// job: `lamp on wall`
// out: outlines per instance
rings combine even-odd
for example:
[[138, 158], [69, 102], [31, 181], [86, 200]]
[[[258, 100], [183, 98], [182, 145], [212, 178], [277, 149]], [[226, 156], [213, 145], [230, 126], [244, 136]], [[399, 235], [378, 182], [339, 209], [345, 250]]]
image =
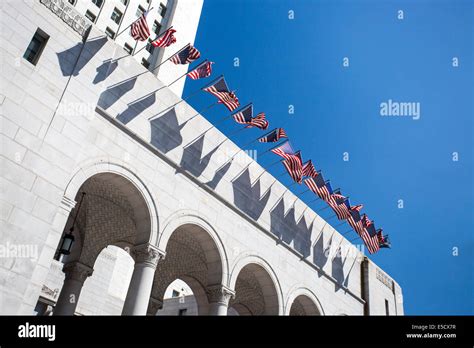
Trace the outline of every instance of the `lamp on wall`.
[[58, 252], [59, 255], [63, 254], [64, 255], [69, 255], [71, 251], [73, 243], [75, 239], [73, 235], [74, 229], [75, 224], [79, 213], [82, 202], [86, 193], [87, 192], [82, 192], [82, 196], [77, 209], [71, 228], [69, 229], [69, 233], [65, 234], [64, 235], [59, 249]]

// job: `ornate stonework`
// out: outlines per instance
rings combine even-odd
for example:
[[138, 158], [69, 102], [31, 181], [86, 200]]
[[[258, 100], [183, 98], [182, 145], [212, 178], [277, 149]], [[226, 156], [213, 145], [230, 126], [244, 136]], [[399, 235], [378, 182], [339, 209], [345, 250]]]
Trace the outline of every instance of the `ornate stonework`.
[[90, 267], [79, 262], [71, 262], [73, 263], [68, 263], [63, 266], [63, 271], [65, 274], [65, 279], [68, 280], [76, 280], [82, 282], [84, 282], [88, 277], [92, 275], [93, 271], [94, 270]]
[[48, 8], [55, 14], [60, 18], [70, 27], [80, 35], [84, 37], [90, 25], [83, 16], [76, 11], [67, 1], [61, 0], [40, 0], [40, 2]]
[[157, 247], [147, 243], [147, 244], [140, 245], [133, 248], [131, 252], [132, 257], [134, 258], [136, 263], [145, 263], [155, 268], [156, 268], [159, 260], [164, 258], [165, 253], [159, 249]]
[[223, 285], [217, 284], [219, 285], [214, 285], [207, 288], [206, 290], [209, 302], [210, 303], [218, 303], [228, 305], [230, 299], [235, 297], [235, 292], [227, 287]]

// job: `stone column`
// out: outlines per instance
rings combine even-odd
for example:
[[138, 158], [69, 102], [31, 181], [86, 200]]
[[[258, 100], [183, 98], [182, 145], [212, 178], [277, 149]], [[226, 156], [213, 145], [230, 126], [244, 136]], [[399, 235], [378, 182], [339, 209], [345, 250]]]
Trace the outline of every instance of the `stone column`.
[[127, 294], [122, 312], [122, 315], [146, 315], [147, 311], [153, 284], [155, 270], [158, 262], [164, 256], [164, 252], [160, 251], [157, 247], [147, 243], [133, 248], [131, 254], [135, 261], [135, 266]]
[[226, 316], [228, 309], [228, 305], [231, 298], [235, 297], [235, 292], [223, 285], [219, 285], [211, 286], [207, 288], [207, 293], [209, 301], [209, 315], [219, 315]]
[[65, 279], [60, 293], [54, 310], [53, 315], [74, 315], [79, 298], [84, 282], [93, 272], [92, 268], [79, 262], [72, 262], [64, 265], [62, 270], [65, 274]]

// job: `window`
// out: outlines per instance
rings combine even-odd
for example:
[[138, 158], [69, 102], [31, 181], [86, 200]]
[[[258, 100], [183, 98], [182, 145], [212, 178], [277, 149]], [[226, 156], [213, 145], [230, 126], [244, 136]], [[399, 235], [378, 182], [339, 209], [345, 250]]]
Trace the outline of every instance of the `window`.
[[159, 35], [161, 29], [161, 25], [156, 21], [155, 20], [152, 28], [152, 32], [153, 32], [157, 35]]
[[120, 24], [121, 18], [122, 20], [122, 12], [120, 11], [116, 8], [115, 7], [111, 16], [111, 18], [116, 24]]
[[179, 291], [175, 290], [173, 290], [172, 295], [173, 298], [178, 297], [179, 297], [180, 293]]
[[389, 313], [389, 304], [388, 300], [385, 299], [385, 306], [386, 314], [388, 317]]
[[103, 3], [103, 0], [92, 0], [92, 4], [93, 3], [99, 8], [101, 8]]
[[187, 311], [187, 309], [185, 308], [183, 309], [179, 309], [178, 315], [181, 316], [185, 316]]
[[150, 39], [148, 39], [148, 41], [146, 45], [146, 49], [150, 54], [154, 54], [153, 53], [155, 47], [151, 44], [152, 40]]
[[141, 64], [146, 68], [148, 69], [150, 64], [147, 59], [143, 58], [142, 59]]
[[76, 2], [76, 0], [68, 0], [69, 3], [74, 6]]
[[140, 17], [145, 11], [145, 10], [142, 6], [138, 6], [136, 14], [137, 17]]
[[88, 19], [93, 23], [95, 23], [96, 19], [96, 17], [93, 13], [88, 10], [87, 9], [85, 16]]
[[111, 30], [108, 26], [105, 31], [106, 35], [112, 39], [114, 39], [115, 35], [115, 33], [112, 29]]
[[158, 13], [163, 17], [165, 16], [167, 8], [166, 7], [163, 3], [160, 3], [158, 10]]
[[49, 36], [40, 29], [38, 28], [35, 33], [28, 46], [23, 56], [27, 61], [34, 65], [36, 65], [47, 43]]
[[130, 54], [132, 54], [133, 49], [132, 46], [126, 43], [124, 45], [124, 50]]
[[128, 0], [120, 0], [123, 5], [127, 6], [128, 2]]

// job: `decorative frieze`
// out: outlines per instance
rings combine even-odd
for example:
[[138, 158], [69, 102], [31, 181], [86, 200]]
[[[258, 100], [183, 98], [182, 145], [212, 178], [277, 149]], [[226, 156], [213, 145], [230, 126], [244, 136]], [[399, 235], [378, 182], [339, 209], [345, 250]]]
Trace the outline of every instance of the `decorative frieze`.
[[394, 285], [393, 280], [389, 277], [383, 272], [379, 269], [377, 267], [376, 272], [376, 277], [377, 279], [391, 290], [393, 291], [394, 289]]
[[41, 3], [48, 8], [61, 19], [70, 27], [80, 35], [84, 37], [88, 30], [91, 25], [75, 8], [70, 5], [68, 1], [60, 0], [40, 0]]

